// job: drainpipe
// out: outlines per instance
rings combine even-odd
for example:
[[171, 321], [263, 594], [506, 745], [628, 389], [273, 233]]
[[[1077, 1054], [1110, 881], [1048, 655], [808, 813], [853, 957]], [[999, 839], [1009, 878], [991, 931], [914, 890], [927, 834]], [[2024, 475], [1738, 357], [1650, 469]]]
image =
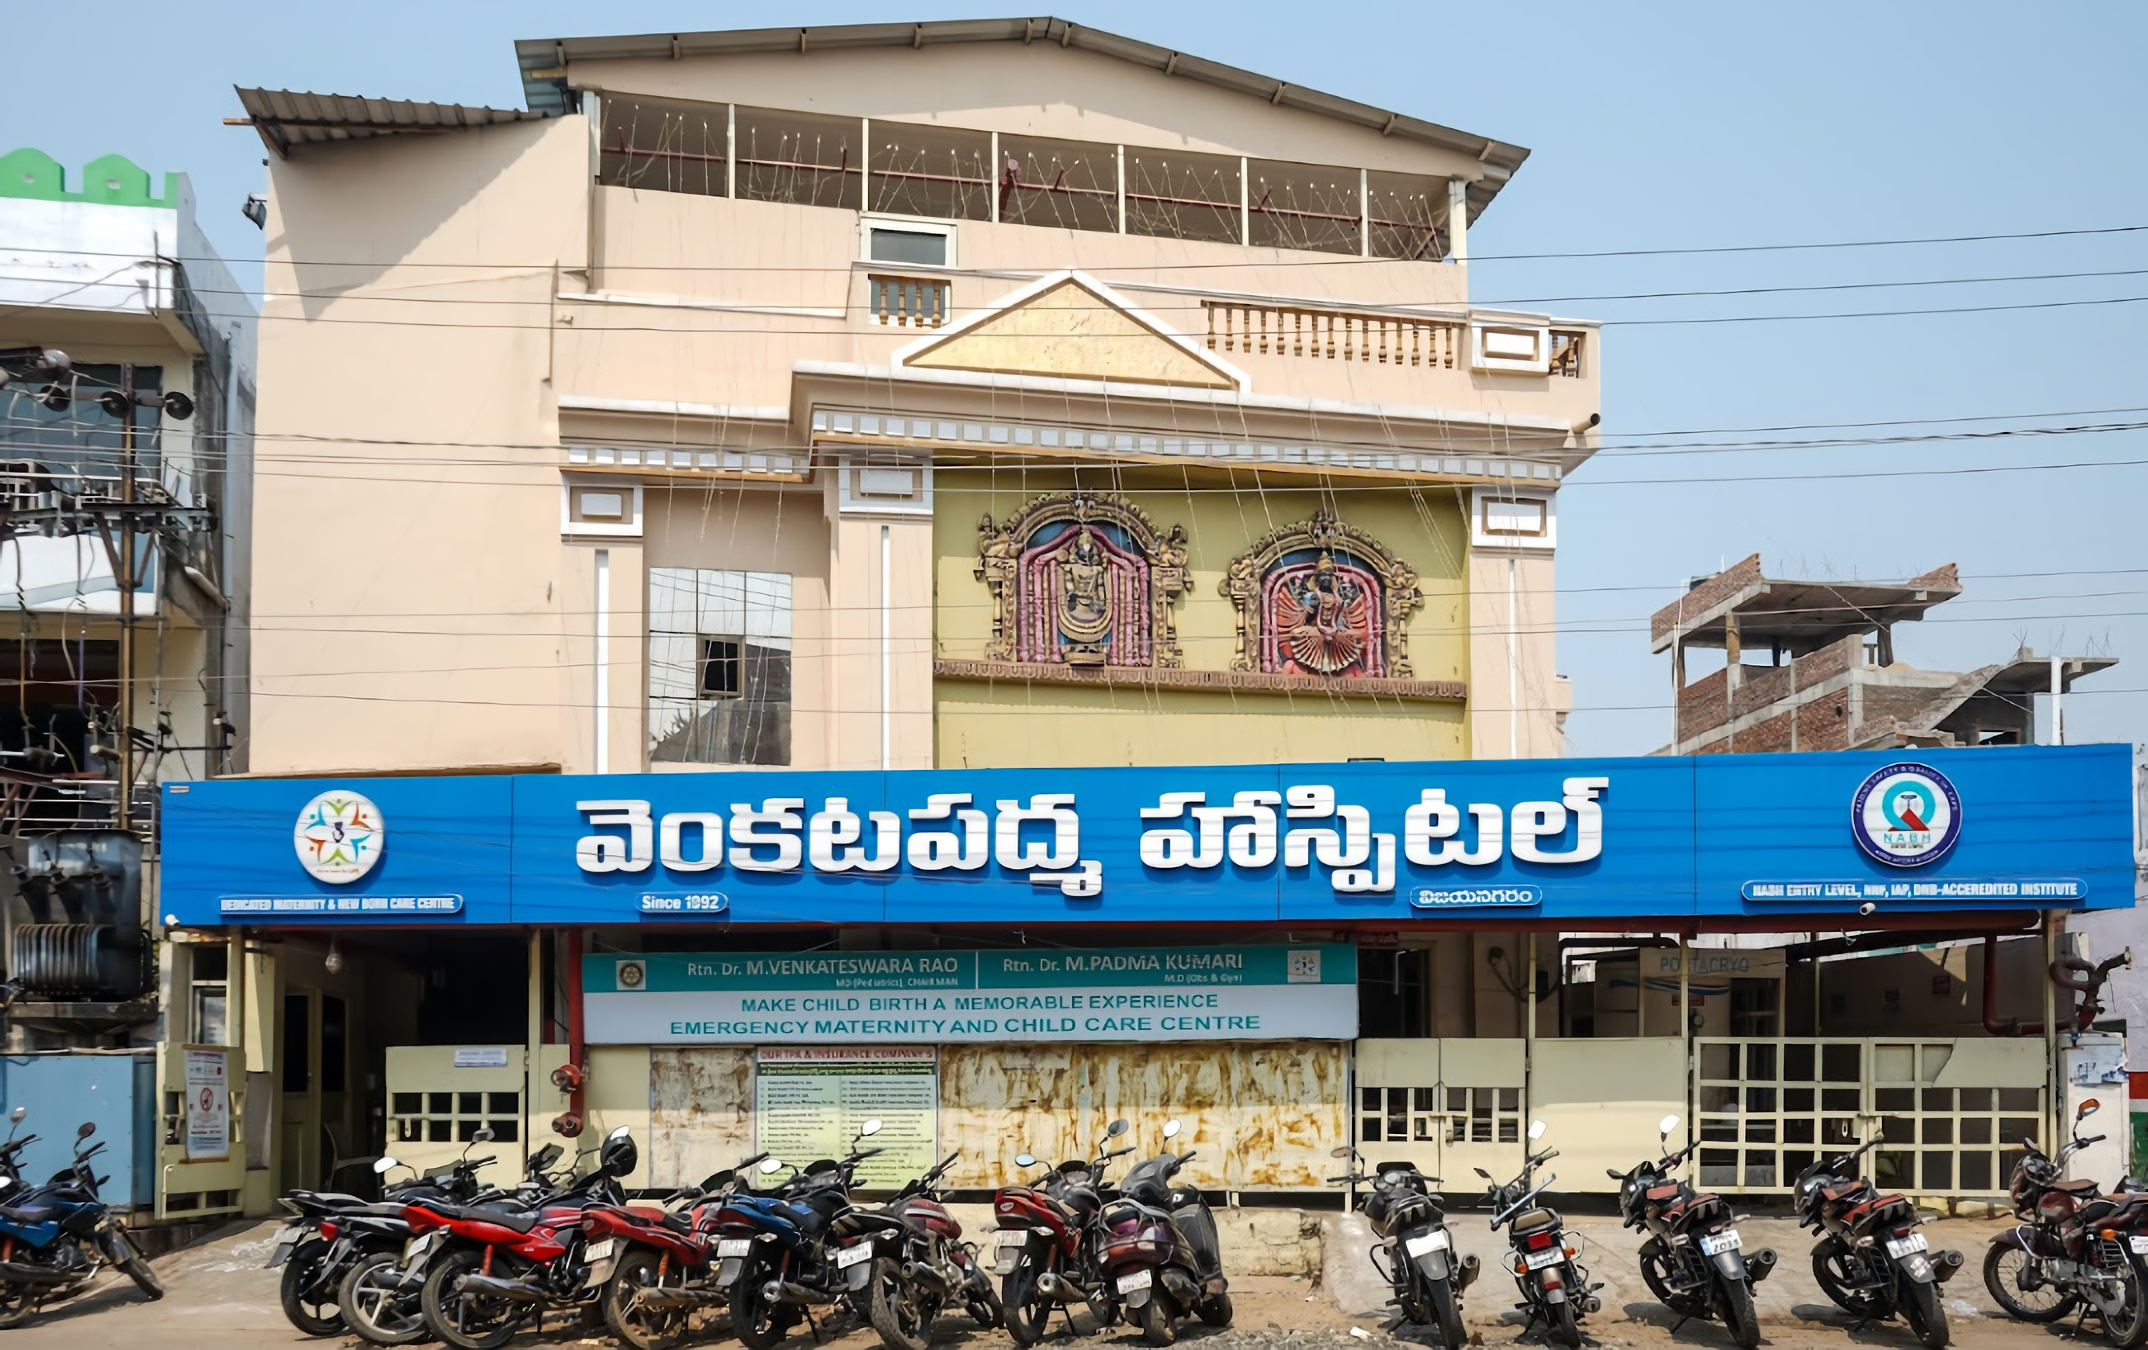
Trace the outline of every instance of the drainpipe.
[[567, 1062], [553, 1071], [551, 1078], [556, 1088], [569, 1094], [569, 1109], [553, 1121], [553, 1129], [564, 1137], [575, 1138], [581, 1134], [586, 1123], [585, 1092], [587, 1078], [582, 971], [582, 931], [570, 928], [566, 936], [565, 969], [567, 993]]
[[1997, 1015], [1998, 999], [1997, 961], [1999, 940], [1997, 934], [1987, 934], [1984, 939], [1983, 980], [1983, 1025], [1989, 1035], [2001, 1037], [2019, 1037], [2044, 1034], [2046, 1024], [2042, 1022], [2023, 1023], [2015, 1019], [2001, 1023]]

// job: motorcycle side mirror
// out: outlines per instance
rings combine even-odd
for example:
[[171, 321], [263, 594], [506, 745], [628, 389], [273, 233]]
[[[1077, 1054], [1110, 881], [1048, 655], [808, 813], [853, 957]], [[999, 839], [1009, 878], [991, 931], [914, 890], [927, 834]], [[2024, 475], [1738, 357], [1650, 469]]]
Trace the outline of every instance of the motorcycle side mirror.
[[1478, 1167], [1473, 1169], [1479, 1177], [1488, 1181], [1492, 1180], [1491, 1175], [1481, 1167]]
[[771, 1157], [763, 1160], [758, 1166], [759, 1172], [764, 1175], [770, 1175], [782, 1169], [783, 1165], [778, 1158]]
[[1106, 1137], [1108, 1139], [1120, 1137], [1130, 1131], [1131, 1125], [1127, 1119], [1121, 1118], [1112, 1121], [1107, 1128]]
[[1163, 1136], [1167, 1141], [1174, 1138], [1182, 1131], [1182, 1122], [1176, 1118], [1172, 1118], [1165, 1123], [1162, 1132]]
[[719, 1190], [728, 1185], [735, 1179], [735, 1171], [731, 1169], [725, 1169], [711, 1175], [702, 1182], [700, 1189], [704, 1192], [711, 1192]]
[[1025, 1169], [1037, 1165], [1037, 1159], [1027, 1152], [1016, 1155], [1014, 1160], [1017, 1166]]
[[95, 1133], [96, 1128], [93, 1122], [85, 1121], [79, 1126], [76, 1136], [78, 1140], [85, 1140]]
[[391, 1156], [383, 1155], [372, 1164], [372, 1171], [377, 1175], [385, 1175], [399, 1165], [398, 1160]]
[[21, 1106], [17, 1106], [10, 1112], [9, 1119], [12, 1124], [20, 1124], [26, 1117], [26, 1108]]
[[882, 1123], [877, 1117], [866, 1121], [859, 1129], [857, 1137], [866, 1138], [876, 1135], [882, 1129]]
[[2100, 1101], [2095, 1098], [2087, 1098], [2082, 1101], [2077, 1109], [2075, 1118], [2077, 1122], [2100, 1110]]
[[1659, 1135], [1663, 1140], [1667, 1140], [1679, 1124], [1679, 1118], [1675, 1113], [1665, 1116], [1659, 1123]]
[[491, 1126], [483, 1126], [473, 1136], [473, 1143], [490, 1143], [497, 1137]]
[[1527, 1132], [1529, 1140], [1533, 1142], [1542, 1138], [1546, 1130], [1546, 1124], [1541, 1120], [1532, 1120]]
[[1344, 1145], [1331, 1150], [1330, 1157], [1337, 1159], [1349, 1159], [1355, 1154], [1355, 1150], [1352, 1146]]

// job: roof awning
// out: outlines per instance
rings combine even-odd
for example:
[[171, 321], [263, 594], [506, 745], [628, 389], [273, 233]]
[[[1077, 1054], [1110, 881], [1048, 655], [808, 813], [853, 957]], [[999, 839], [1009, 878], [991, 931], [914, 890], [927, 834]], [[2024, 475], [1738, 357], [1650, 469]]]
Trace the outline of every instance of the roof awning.
[[554, 113], [294, 91], [235, 88], [247, 117], [226, 119], [226, 125], [253, 126], [274, 155], [286, 159], [294, 145], [360, 140], [386, 136], [430, 134], [547, 119]]

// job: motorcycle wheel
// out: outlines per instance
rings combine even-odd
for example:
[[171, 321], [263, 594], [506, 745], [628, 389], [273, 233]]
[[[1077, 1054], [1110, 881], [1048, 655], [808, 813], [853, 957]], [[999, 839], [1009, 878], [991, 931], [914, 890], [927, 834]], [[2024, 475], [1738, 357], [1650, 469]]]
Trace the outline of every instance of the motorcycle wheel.
[[1463, 1350], [1468, 1340], [1459, 1310], [1458, 1302], [1452, 1280], [1427, 1281], [1428, 1301], [1444, 1350]]
[[1666, 1259], [1662, 1253], [1643, 1253], [1639, 1266], [1645, 1283], [1658, 1302], [1680, 1317], [1689, 1317], [1701, 1311], [1701, 1304], [1690, 1295], [1677, 1292], [1670, 1287]]
[[1169, 1347], [1177, 1338], [1177, 1320], [1176, 1309], [1167, 1293], [1160, 1287], [1151, 1289], [1151, 1297], [1138, 1308], [1138, 1318], [1144, 1339], [1150, 1346]]
[[602, 1307], [605, 1322], [614, 1333], [637, 1350], [666, 1350], [677, 1343], [686, 1331], [690, 1309], [683, 1307], [664, 1309], [645, 1307], [640, 1300], [641, 1291], [659, 1286], [662, 1264], [656, 1253], [639, 1248], [625, 1257], [604, 1289]]
[[1039, 1343], [1047, 1334], [1051, 1315], [1058, 1305], [1055, 1300], [1046, 1297], [1037, 1290], [1039, 1275], [1056, 1267], [1056, 1253], [1046, 1255], [1041, 1267], [1023, 1258], [1002, 1280], [1000, 1295], [1004, 1325], [1014, 1343], [1025, 1350]]
[[1195, 1312], [1203, 1323], [1211, 1327], [1225, 1328], [1230, 1326], [1234, 1315], [1234, 1309], [1228, 1293], [1220, 1293], [1203, 1298], [1195, 1304]]
[[756, 1262], [741, 1271], [730, 1300], [733, 1335], [749, 1350], [771, 1350], [783, 1341], [791, 1322], [783, 1316], [785, 1309], [767, 1299], [763, 1290], [770, 1273]]
[[982, 1267], [978, 1265], [976, 1253], [972, 1250], [963, 1268], [965, 1272], [964, 1298], [968, 1311], [981, 1328], [990, 1329], [1004, 1324], [1004, 1312], [999, 1293]]
[[[283, 1267], [279, 1291], [282, 1310], [293, 1326], [309, 1337], [328, 1337], [343, 1335], [345, 1326], [333, 1289], [319, 1290], [323, 1273], [316, 1262], [290, 1261]], [[121, 1267], [133, 1275], [129, 1265], [139, 1263], [140, 1258], [135, 1256]]]
[[1751, 1289], [1744, 1280], [1718, 1279], [1718, 1292], [1722, 1319], [1734, 1342], [1743, 1350], [1755, 1350], [1760, 1340], [1760, 1328]]
[[462, 1293], [459, 1282], [465, 1277], [478, 1272], [484, 1258], [481, 1252], [466, 1249], [450, 1253], [427, 1273], [421, 1297], [426, 1325], [442, 1340], [460, 1350], [496, 1350], [514, 1336], [525, 1316], [522, 1307], [505, 1299]]
[[1573, 1299], [1569, 1297], [1549, 1306], [1550, 1330], [1553, 1337], [1572, 1350], [1578, 1350], [1582, 1343]]
[[2029, 1288], [2026, 1279], [2036, 1267], [2035, 1259], [2018, 1247], [1994, 1245], [1987, 1252], [1983, 1265], [1983, 1278], [1986, 1289], [2005, 1312], [2015, 1319], [2035, 1323], [2048, 1323], [2060, 1320], [2072, 1313], [2079, 1304], [2078, 1296], [2039, 1274], [2033, 1276], [2037, 1287]]
[[42, 1300], [35, 1289], [27, 1287], [0, 1288], [0, 1330], [10, 1329], [23, 1325], [36, 1315]]
[[120, 1269], [129, 1276], [142, 1294], [151, 1301], [162, 1300], [165, 1292], [160, 1280], [123, 1226], [115, 1218], [110, 1236], [115, 1259]]
[[927, 1350], [932, 1342], [939, 1300], [901, 1276], [898, 1263], [892, 1258], [876, 1256], [873, 1260], [868, 1295], [868, 1320], [888, 1350]]
[[1850, 1314], [1861, 1319], [1874, 1319], [1886, 1315], [1891, 1309], [1883, 1299], [1875, 1294], [1852, 1290], [1849, 1286], [1853, 1273], [1848, 1251], [1831, 1243], [1815, 1250], [1810, 1261], [1815, 1281], [1830, 1300]]
[[401, 1346], [430, 1338], [423, 1314], [421, 1290], [406, 1291], [400, 1288], [403, 1273], [396, 1253], [378, 1252], [364, 1258], [345, 1276], [338, 1293], [338, 1305], [345, 1327], [364, 1341], [381, 1346]]
[[1950, 1331], [1937, 1284], [1912, 1281], [1898, 1276], [1899, 1283], [1907, 1286], [1899, 1300], [1899, 1306], [1912, 1332], [1927, 1350], [1942, 1350], [1949, 1344]]
[[2118, 1312], [2104, 1315], [2105, 1337], [2122, 1350], [2135, 1350], [2148, 1340], [2148, 1278], [2148, 1273], [2139, 1257], [2129, 1257], [2122, 1276], [2125, 1289], [2124, 1301]]

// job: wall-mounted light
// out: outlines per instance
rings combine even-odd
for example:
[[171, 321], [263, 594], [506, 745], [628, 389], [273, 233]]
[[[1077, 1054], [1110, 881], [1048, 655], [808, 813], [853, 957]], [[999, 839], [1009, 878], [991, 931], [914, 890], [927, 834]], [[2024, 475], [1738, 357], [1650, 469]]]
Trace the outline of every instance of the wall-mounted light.
[[[190, 397], [180, 391], [171, 391], [161, 395], [144, 392], [134, 394], [133, 402], [142, 407], [159, 408], [175, 420], [187, 420], [194, 414], [195, 406]], [[97, 402], [111, 417], [120, 418], [126, 416], [128, 409], [128, 399], [123, 391], [111, 390], [99, 395]]]

